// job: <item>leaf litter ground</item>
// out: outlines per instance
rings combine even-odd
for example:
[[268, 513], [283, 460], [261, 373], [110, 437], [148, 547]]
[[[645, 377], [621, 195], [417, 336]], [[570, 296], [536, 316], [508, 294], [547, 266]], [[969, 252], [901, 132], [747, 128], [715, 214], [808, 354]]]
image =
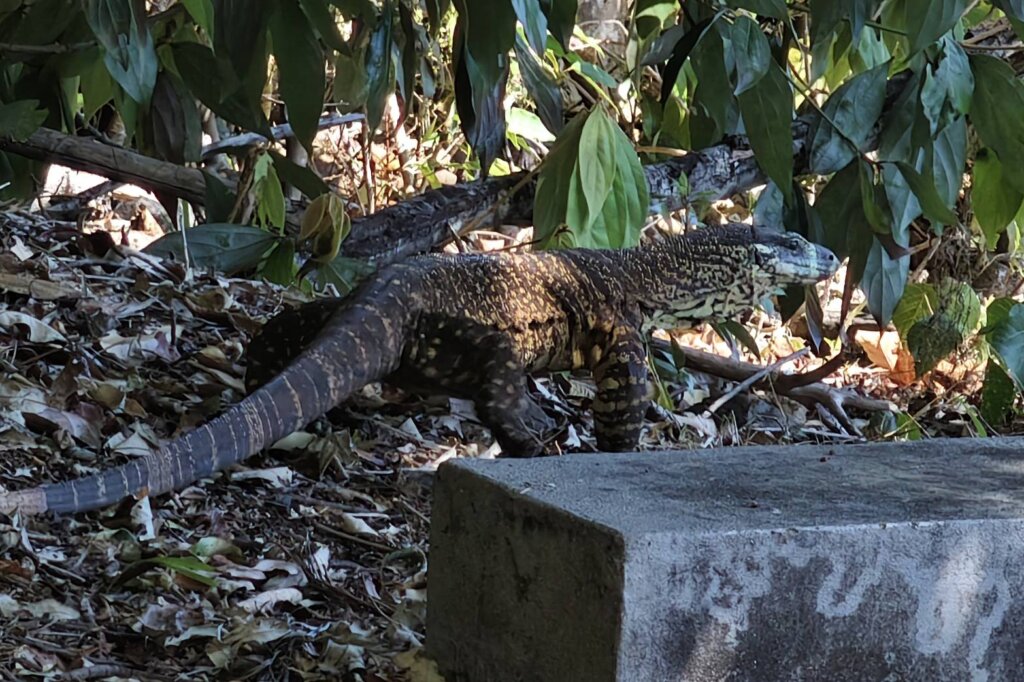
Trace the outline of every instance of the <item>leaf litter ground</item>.
[[[439, 680], [423, 653], [431, 477], [438, 464], [451, 457], [494, 456], [495, 447], [464, 401], [406, 395], [382, 386], [369, 386], [344, 406], [243, 464], [169, 496], [69, 518], [0, 519], [0, 678], [70, 676], [74, 679], [282, 679]], [[145, 256], [127, 245], [128, 232], [81, 232], [76, 225], [45, 220], [36, 214], [12, 211], [0, 215], [0, 452], [0, 485], [9, 490], [78, 477], [150, 451], [159, 441], [196, 426], [241, 399], [245, 343], [268, 317], [305, 296], [276, 286], [203, 274], [186, 275], [182, 267]], [[665, 399], [678, 409], [651, 409], [643, 448], [851, 439], [815, 412], [779, 396], [739, 394], [713, 415], [700, 408], [732, 387], [720, 379], [662, 368]], [[594, 449], [586, 408], [594, 388], [585, 377], [560, 375], [536, 380], [532, 388], [568, 425], [555, 449], [586, 451]], [[763, 314], [750, 319], [765, 361], [791, 354], [800, 344]], [[839, 380], [864, 392], [891, 398], [894, 385], [885, 371], [852, 367]], [[939, 398], [919, 413], [919, 423], [942, 411], [947, 431], [969, 430], [970, 422]], [[708, 329], [681, 334], [684, 343], [728, 355], [729, 349]], [[482, 236], [474, 246], [486, 248], [504, 244], [500, 235]], [[805, 357], [795, 364], [803, 371], [820, 362]], [[904, 387], [901, 403], [915, 397]]]

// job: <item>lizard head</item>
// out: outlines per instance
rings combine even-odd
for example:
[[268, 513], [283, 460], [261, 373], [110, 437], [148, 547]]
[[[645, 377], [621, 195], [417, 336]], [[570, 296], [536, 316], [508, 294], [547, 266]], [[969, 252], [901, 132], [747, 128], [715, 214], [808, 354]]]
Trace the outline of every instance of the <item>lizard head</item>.
[[[780, 232], [738, 223], [731, 223], [723, 227], [707, 228], [664, 240], [660, 268], [662, 286], [644, 287], [650, 294], [645, 305], [654, 323], [666, 326], [671, 322], [696, 322], [711, 318], [721, 319], [754, 307], [766, 296], [779, 292], [787, 286], [813, 284], [831, 277], [839, 267], [839, 261], [831, 251], [790, 232]], [[679, 278], [665, 277], [669, 272], [678, 272]]]
[[[744, 225], [745, 231], [750, 234], [749, 258], [756, 277], [764, 278], [770, 286], [779, 287], [788, 285], [813, 284], [831, 277], [839, 267], [839, 260], [831, 251], [792, 232], [780, 232], [752, 229]], [[736, 229], [731, 227], [725, 229]]]

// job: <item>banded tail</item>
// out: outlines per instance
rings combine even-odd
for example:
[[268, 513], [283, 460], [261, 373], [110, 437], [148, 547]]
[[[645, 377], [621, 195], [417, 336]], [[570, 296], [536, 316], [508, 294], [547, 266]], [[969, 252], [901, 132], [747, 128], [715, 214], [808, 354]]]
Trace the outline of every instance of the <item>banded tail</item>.
[[[81, 479], [0, 494], [0, 513], [40, 514], [48, 511], [67, 513], [89, 511], [118, 502], [128, 496], [170, 492], [245, 459], [320, 416], [365, 385], [381, 379], [398, 367], [403, 349], [405, 328], [413, 313], [409, 305], [389, 305], [385, 316], [371, 302], [374, 297], [363, 297], [340, 310], [324, 327], [313, 343], [292, 362], [285, 371], [220, 416], [170, 442], [154, 454]], [[379, 304], [393, 303], [397, 292], [377, 292]]]

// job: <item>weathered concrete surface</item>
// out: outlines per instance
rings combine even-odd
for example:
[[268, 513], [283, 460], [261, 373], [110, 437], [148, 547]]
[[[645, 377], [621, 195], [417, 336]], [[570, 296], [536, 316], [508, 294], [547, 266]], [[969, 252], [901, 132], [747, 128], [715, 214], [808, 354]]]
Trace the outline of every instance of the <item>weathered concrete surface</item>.
[[430, 555], [427, 646], [451, 681], [654, 681], [893, 680], [1024, 680], [1024, 439], [830, 447], [775, 447], [619, 455], [580, 455], [524, 461], [452, 461], [441, 466], [435, 483]]

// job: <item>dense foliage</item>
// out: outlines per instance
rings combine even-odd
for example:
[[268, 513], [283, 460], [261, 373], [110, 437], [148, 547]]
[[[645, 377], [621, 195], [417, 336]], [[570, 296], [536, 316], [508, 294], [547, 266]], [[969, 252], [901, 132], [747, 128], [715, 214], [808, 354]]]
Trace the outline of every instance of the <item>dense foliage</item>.
[[[1024, 3], [1014, 0], [988, 2], [903, 0], [678, 2], [637, 0], [625, 24], [627, 44], [621, 59], [603, 52], [577, 33], [577, 0], [420, 0], [188, 0], [161, 2], [102, 0], [0, 0], [0, 136], [27, 138], [40, 125], [71, 132], [97, 126], [113, 112], [123, 125], [124, 144], [171, 163], [199, 163], [202, 125], [200, 104], [232, 127], [269, 134], [271, 122], [289, 121], [299, 142], [310, 151], [324, 109], [364, 112], [369, 129], [377, 128], [393, 93], [407, 117], [428, 115], [440, 122], [453, 109], [482, 175], [508, 172], [505, 147], [556, 139], [539, 171], [534, 220], [541, 246], [634, 244], [656, 201], [650, 196], [640, 165], [744, 136], [769, 183], [756, 197], [755, 217], [806, 234], [849, 260], [844, 315], [858, 286], [878, 323], [894, 322], [922, 373], [970, 340], [981, 354], [991, 353], [982, 412], [992, 423], [1004, 418], [1024, 380], [1024, 307], [1009, 295], [977, 290], [968, 276], [954, 271], [912, 279], [913, 260], [952, 230], [969, 236], [959, 244], [989, 259], [1017, 251], [1024, 196], [1024, 88], [1011, 59], [1020, 46], [985, 42], [1000, 19], [1024, 35]], [[285, 204], [278, 179], [285, 179], [313, 199], [328, 191], [322, 180], [275, 151], [261, 152], [249, 176], [260, 205], [252, 222], [277, 231], [284, 226]], [[302, 232], [321, 263], [334, 256], [347, 225], [337, 204], [322, 199]], [[31, 195], [35, 162], [0, 153], [0, 185], [6, 198]], [[296, 242], [254, 240], [249, 249], [256, 259], [290, 277]], [[211, 175], [207, 219], [224, 220], [235, 197]], [[701, 196], [687, 196], [698, 216], [707, 206]], [[797, 120], [809, 125], [805, 140], [793, 137]], [[797, 294], [783, 308], [805, 301]], [[520, 123], [509, 129], [510, 110]]]

